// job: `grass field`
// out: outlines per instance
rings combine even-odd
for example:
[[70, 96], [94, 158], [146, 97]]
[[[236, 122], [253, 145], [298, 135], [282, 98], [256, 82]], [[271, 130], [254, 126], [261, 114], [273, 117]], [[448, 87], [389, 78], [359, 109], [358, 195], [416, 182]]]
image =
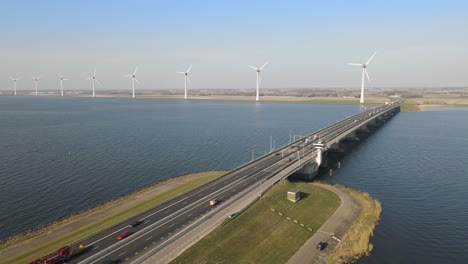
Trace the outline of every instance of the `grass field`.
[[[285, 180], [274, 186], [258, 201], [232, 220], [217, 228], [207, 236], [186, 251], [171, 263], [285, 263], [313, 234], [333, 213], [338, 207], [340, 203], [339, 197], [332, 192], [306, 183], [295, 183]], [[286, 192], [292, 189], [299, 189], [303, 194], [303, 199], [296, 203], [291, 202], [286, 199]]]
[[423, 106], [422, 105], [410, 104], [402, 104], [400, 107], [400, 111], [403, 112], [418, 112], [423, 110]]
[[[122, 210], [112, 213], [76, 230], [72, 230], [66, 235], [58, 237], [36, 247], [24, 251], [10, 258], [0, 260], [0, 263], [25, 263], [48, 253], [70, 243], [78, 240], [117, 223], [141, 212], [151, 208], [178, 195], [194, 188], [202, 184], [212, 180], [224, 174], [226, 172], [208, 172], [190, 175], [169, 180], [160, 184], [166, 184], [170, 181], [181, 181], [181, 184], [174, 184], [173, 187], [161, 192], [155, 192], [150, 195], [145, 193], [138, 203], [132, 205]], [[121, 203], [135, 198], [143, 192], [151, 192], [151, 188], [157, 188], [158, 184], [134, 193], [112, 202], [104, 205], [106, 206], [100, 206], [91, 212], [87, 211], [83, 214], [77, 215], [55, 224], [62, 226], [88, 216], [93, 213], [97, 213], [102, 210], [105, 210], [113, 206], [117, 203]], [[42, 233], [47, 233], [58, 227], [53, 225], [47, 227], [47, 230], [42, 230]], [[21, 238], [13, 239], [9, 240], [11, 245], [12, 241], [16, 243], [25, 243], [19, 239]], [[41, 233], [35, 235], [37, 236], [41, 234]]]
[[370, 238], [373, 234], [374, 229], [380, 219], [380, 215], [382, 210], [381, 205], [378, 201], [369, 196], [369, 194], [356, 191], [346, 187], [337, 186], [342, 190], [348, 193], [360, 203], [362, 209], [359, 215], [345, 234], [342, 239], [342, 243], [339, 243], [332, 254], [328, 258], [327, 262], [331, 264], [336, 263], [354, 263], [360, 256], [368, 256], [372, 250], [373, 246], [370, 242]]

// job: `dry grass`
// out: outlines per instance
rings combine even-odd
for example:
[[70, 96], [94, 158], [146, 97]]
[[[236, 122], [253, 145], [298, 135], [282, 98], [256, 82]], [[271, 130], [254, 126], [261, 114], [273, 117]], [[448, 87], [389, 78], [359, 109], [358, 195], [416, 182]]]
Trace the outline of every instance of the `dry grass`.
[[344, 236], [343, 235], [342, 241], [335, 249], [333, 253], [329, 255], [327, 262], [330, 263], [353, 263], [360, 257], [369, 255], [372, 250], [373, 246], [370, 242], [370, 239], [379, 220], [382, 209], [380, 202], [370, 197], [368, 193], [364, 193], [341, 186], [336, 186], [340, 189], [348, 193], [360, 203], [361, 207], [361, 212]]
[[424, 105], [431, 106], [468, 106], [468, 97], [466, 96], [445, 96], [431, 95], [427, 95], [422, 98], [412, 98], [408, 99], [408, 102], [412, 104]]
[[[13, 251], [19, 253], [8, 257], [2, 251], [0, 254], [1, 258], [0, 263], [23, 263], [35, 257], [39, 257], [64, 245], [69, 244], [117, 223], [141, 212], [149, 209], [159, 204], [214, 179], [226, 173], [218, 171], [211, 171], [186, 175], [159, 182], [132, 193], [119, 197], [105, 203], [77, 213], [77, 214], [65, 217], [47, 225], [14, 236], [2, 241], [1, 249], [9, 250], [8, 247], [14, 245]], [[47, 237], [42, 243], [32, 242], [36, 237], [39, 240], [42, 236]], [[54, 236], [54, 231], [58, 234]]]

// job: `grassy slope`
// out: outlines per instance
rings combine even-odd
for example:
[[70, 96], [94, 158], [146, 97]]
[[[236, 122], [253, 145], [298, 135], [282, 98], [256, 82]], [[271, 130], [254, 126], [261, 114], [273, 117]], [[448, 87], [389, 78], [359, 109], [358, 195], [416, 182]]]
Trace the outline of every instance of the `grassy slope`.
[[360, 257], [369, 255], [372, 250], [372, 245], [370, 242], [370, 238], [373, 234], [374, 229], [380, 218], [381, 210], [382, 212], [381, 204], [376, 200], [369, 196], [369, 194], [360, 192], [341, 186], [339, 188], [347, 192], [360, 203], [362, 210], [358, 217], [353, 223], [342, 239], [342, 243], [338, 244], [334, 251], [329, 257], [327, 261], [329, 263], [352, 263]]
[[[233, 220], [215, 230], [177, 258], [173, 263], [268, 263], [285, 263], [307, 240], [314, 233], [306, 228], [309, 227], [316, 231], [331, 215], [340, 204], [340, 200], [334, 193], [306, 183], [293, 183], [284, 181], [276, 185], [259, 200]], [[292, 189], [298, 189], [309, 195], [297, 203], [292, 203], [286, 199], [286, 192]], [[293, 222], [294, 218], [306, 226], [303, 227]], [[278, 212], [282, 212], [283, 216], [279, 216]], [[285, 218], [290, 216], [291, 220]], [[276, 212], [271, 211], [272, 207]]]
[[[112, 214], [80, 229], [74, 231], [67, 235], [48, 242], [49, 243], [44, 244], [39, 247], [26, 251], [12, 258], [5, 260], [1, 260], [0, 263], [26, 263], [26, 262], [44, 255], [56, 249], [94, 233], [105, 228], [113, 225], [127, 218], [145, 210], [153, 207], [169, 199], [196, 187], [215, 178], [216, 178], [225, 173], [223, 172], [217, 172], [213, 173], [207, 173], [191, 181], [178, 186], [165, 192], [156, 194], [150, 197], [146, 200], [126, 210]], [[130, 197], [125, 197], [125, 199], [129, 199], [135, 195], [131, 195]]]

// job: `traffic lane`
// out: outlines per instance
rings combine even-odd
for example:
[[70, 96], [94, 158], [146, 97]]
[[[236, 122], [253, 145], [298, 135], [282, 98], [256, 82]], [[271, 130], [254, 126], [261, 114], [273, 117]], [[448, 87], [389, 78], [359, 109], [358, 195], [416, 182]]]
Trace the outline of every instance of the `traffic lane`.
[[[156, 226], [152, 228], [148, 231], [143, 234], [138, 234], [138, 237], [134, 238], [129, 242], [122, 245], [116, 249], [112, 249], [111, 253], [104, 256], [98, 258], [98, 260], [90, 263], [95, 263], [98, 261], [110, 259], [114, 259], [120, 255], [122, 250], [125, 250], [133, 254], [138, 253], [139, 255], [140, 250], [149, 245], [147, 241], [141, 239], [141, 238], [149, 235], [153, 237], [157, 237], [158, 229], [163, 228], [167, 229], [176, 228], [180, 228], [187, 223], [187, 218], [188, 220], [192, 219], [191, 214], [188, 218], [184, 216], [191, 212], [194, 214], [205, 214], [212, 209], [209, 205], [207, 200], [185, 211], [181, 212], [178, 217], [174, 217], [163, 223]], [[231, 188], [225, 190], [219, 194], [229, 198], [243, 190], [237, 187], [243, 183], [240, 182]], [[259, 180], [257, 178], [265, 177], [268, 173], [264, 173], [252, 178], [247, 178], [246, 181], [255, 182]], [[135, 246], [130, 247], [129, 244], [134, 244]], [[138, 250], [138, 252], [130, 248], [134, 248], [133, 247]]]
[[[169, 204], [165, 204], [166, 207], [158, 208], [158, 207], [139, 216], [139, 220], [143, 220], [145, 223], [130, 231], [137, 231], [145, 227], [145, 225], [151, 223], [153, 218], [156, 221], [164, 217], [173, 210], [178, 210], [186, 204], [185, 202], [179, 203], [182, 201], [193, 195], [197, 195], [201, 197], [210, 193], [209, 190], [211, 186], [212, 190], [220, 188], [225, 185], [229, 184], [241, 177], [245, 177], [245, 174], [254, 173], [261, 170], [264, 167], [274, 163], [281, 158], [273, 155], [262, 160], [258, 163], [255, 163], [240, 170], [227, 177], [223, 177], [197, 189], [184, 195], [179, 197]], [[105, 248], [114, 243], [117, 235], [127, 229], [129, 224], [133, 221], [137, 220], [137, 218], [133, 218], [124, 223], [104, 232], [97, 236], [93, 237], [93, 241], [86, 243], [88, 241], [83, 241], [84, 244], [90, 244], [93, 246], [91, 252], [100, 248]], [[84, 259], [89, 254], [85, 254], [76, 259]], [[167, 208], [168, 208], [164, 213], [162, 211]], [[144, 219], [149, 216], [152, 218]], [[153, 212], [159, 209], [159, 211]]]
[[[202, 197], [208, 195], [213, 190], [218, 189], [233, 182], [239, 178], [245, 176], [244, 174], [253, 173], [258, 170], [258, 166], [252, 166], [244, 171], [240, 171], [234, 174], [230, 177], [226, 179], [222, 178], [218, 181], [213, 182], [202, 188], [198, 188], [194, 191], [190, 192], [185, 195], [179, 197], [170, 203], [166, 204], [162, 208], [158, 207], [134, 218], [127, 221], [92, 238], [92, 241], [83, 241], [83, 244], [93, 246], [90, 252], [91, 253], [96, 250], [105, 248], [116, 242], [117, 235], [124, 231], [136, 232], [142, 229], [148, 224], [154, 220], [157, 221], [173, 211], [176, 211], [185, 206], [188, 202], [183, 202], [191, 197], [196, 196]], [[131, 229], [128, 228], [131, 223], [136, 220], [141, 220], [145, 221], [141, 225]], [[90, 254], [84, 254], [76, 259], [79, 260], [84, 259]], [[269, 163], [269, 161], [262, 161], [263, 165]]]
[[[125, 259], [128, 258], [129, 263], [133, 259], [131, 258], [136, 258], [146, 250], [150, 250], [152, 247], [156, 246], [164, 241], [168, 237], [157, 237], [157, 230], [155, 230], [147, 233], [142, 236], [143, 239], [136, 240], [134, 246], [126, 246], [125, 249], [127, 253]], [[171, 226], [167, 224], [160, 227], [170, 231], [174, 232], [171, 235], [185, 227], [187, 224], [186, 219], [191, 219], [193, 211], [187, 211], [182, 214], [179, 218], [180, 221], [172, 222]], [[202, 216], [214, 209], [207, 204], [203, 205], [203, 204], [195, 211], [199, 214], [197, 218], [204, 217]], [[224, 195], [229, 198], [244, 190], [236, 187], [242, 187], [238, 185], [230, 189]], [[262, 178], [266, 178], [269, 174], [268, 172], [262, 172], [261, 175], [258, 175], [258, 179], [249, 179], [253, 182], [247, 182], [250, 184], [255, 183], [262, 180]], [[117, 257], [121, 254], [120, 251], [116, 251], [102, 260], [113, 259]], [[179, 228], [174, 229], [177, 225]], [[150, 240], [146, 239], [150, 236]]]

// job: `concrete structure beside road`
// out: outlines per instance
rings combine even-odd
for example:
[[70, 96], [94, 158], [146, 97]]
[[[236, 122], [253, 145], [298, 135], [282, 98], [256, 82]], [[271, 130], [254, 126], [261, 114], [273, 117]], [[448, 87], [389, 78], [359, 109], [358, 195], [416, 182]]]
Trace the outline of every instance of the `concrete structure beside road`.
[[292, 190], [291, 190], [287, 192], [287, 199], [293, 202], [296, 202], [300, 200], [301, 199], [300, 195], [300, 191], [296, 189]]

